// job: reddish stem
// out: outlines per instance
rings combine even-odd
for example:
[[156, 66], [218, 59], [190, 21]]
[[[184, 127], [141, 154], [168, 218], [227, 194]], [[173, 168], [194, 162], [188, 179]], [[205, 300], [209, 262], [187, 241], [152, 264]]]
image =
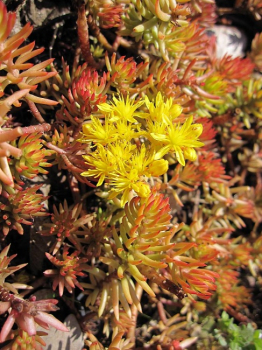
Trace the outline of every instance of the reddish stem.
[[251, 322], [249, 318], [239, 312], [238, 312], [231, 307], [229, 306], [227, 306], [226, 309], [226, 311], [238, 321], [242, 323], [249, 323]]
[[107, 40], [101, 32], [99, 28], [96, 24], [91, 15], [89, 13], [88, 18], [88, 23], [90, 28], [92, 32], [96, 37], [98, 39], [99, 43], [103, 45], [107, 51], [111, 53], [115, 51], [114, 50], [113, 47], [109, 44]]
[[78, 17], [77, 22], [78, 36], [82, 55], [85, 61], [91, 66], [95, 68], [99, 68], [99, 64], [95, 61], [91, 53], [89, 40], [89, 36], [87, 20], [85, 10], [85, 4], [81, 4], [78, 9]]
[[35, 117], [41, 124], [44, 123], [45, 123], [45, 121], [42, 116], [38, 109], [37, 108], [34, 102], [29, 100], [28, 98], [27, 103], [32, 113]]
[[51, 125], [47, 123], [42, 123], [44, 124], [36, 125], [32, 125], [28, 127], [24, 127], [22, 128], [23, 134], [30, 134], [35, 132], [39, 133], [43, 133], [51, 130]]
[[158, 301], [157, 304], [158, 311], [160, 318], [165, 325], [167, 323], [167, 319], [165, 314], [165, 310], [161, 301]]
[[80, 191], [79, 189], [78, 182], [75, 177], [74, 177], [72, 173], [68, 173], [68, 180], [70, 188], [74, 202], [75, 203], [80, 203], [81, 201]]

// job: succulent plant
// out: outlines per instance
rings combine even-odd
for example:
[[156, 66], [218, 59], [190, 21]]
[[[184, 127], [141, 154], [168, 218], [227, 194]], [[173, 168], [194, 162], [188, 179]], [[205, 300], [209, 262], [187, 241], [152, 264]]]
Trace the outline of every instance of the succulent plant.
[[81, 271], [86, 267], [84, 263], [88, 260], [84, 258], [79, 258], [78, 256], [80, 252], [75, 251], [69, 255], [69, 246], [64, 246], [62, 254], [57, 253], [55, 257], [46, 252], [46, 256], [52, 263], [52, 264], [56, 266], [56, 269], [51, 269], [44, 271], [44, 275], [48, 277], [53, 279], [53, 289], [55, 290], [58, 285], [59, 287], [59, 295], [61, 296], [63, 295], [64, 287], [72, 294], [72, 289], [76, 286], [82, 290], [83, 290], [80, 284], [77, 280], [77, 276], [85, 276], [85, 274]]
[[56, 305], [58, 301], [53, 299], [49, 299], [37, 301], [35, 297], [30, 297], [29, 300], [24, 300], [14, 296], [14, 295], [9, 293], [1, 286], [1, 301], [5, 303], [3, 304], [1, 310], [2, 313], [6, 311], [11, 308], [10, 314], [7, 318], [3, 327], [0, 334], [0, 342], [4, 341], [10, 332], [15, 322], [18, 326], [30, 336], [36, 335], [36, 324], [48, 330], [49, 325], [63, 331], [68, 331], [68, 329], [58, 320], [53, 316], [47, 313], [47, 311], [56, 311], [58, 308], [54, 305]]
[[[210, 27], [226, 13], [248, 13], [254, 21], [262, 19], [260, 1], [236, 1], [233, 8], [218, 8], [213, 0], [99, 0], [81, 1], [75, 0], [69, 13], [46, 19], [46, 27], [40, 25], [36, 32], [38, 39], [44, 28], [54, 31], [54, 36], [46, 39], [50, 46], [49, 52], [59, 51], [57, 57], [64, 55], [65, 59], [56, 61], [43, 55], [43, 50], [27, 40], [34, 27], [29, 23], [14, 33], [16, 14], [9, 12], [0, 0], [0, 233], [1, 237], [0, 270], [0, 303], [1, 323], [0, 342], [6, 342], [4, 349], [39, 350], [45, 346], [39, 326], [48, 330], [49, 325], [66, 332], [66, 327], [49, 313], [57, 310], [57, 299], [38, 300], [29, 292], [44, 285], [54, 289], [67, 307], [62, 311], [75, 313], [85, 335], [85, 347], [92, 350], [101, 349], [220, 349], [227, 339], [222, 339], [219, 315], [225, 310], [239, 322], [256, 322], [251, 309], [260, 307], [257, 291], [261, 285], [262, 254], [261, 225], [262, 220], [261, 189], [262, 140], [261, 103], [261, 34], [256, 35], [245, 57], [216, 57], [216, 38], [208, 36]], [[39, 251], [38, 276], [33, 273], [33, 261], [17, 276], [16, 271], [25, 267], [25, 262], [19, 264], [21, 249], [18, 238], [27, 246]], [[242, 330], [249, 332], [255, 345], [260, 343], [252, 328], [248, 326]], [[32, 7], [24, 7], [24, 1], [16, 11], [27, 16]], [[30, 226], [30, 244], [29, 238], [25, 225]], [[12, 241], [12, 256], [7, 256]], [[234, 324], [224, 317], [224, 324]], [[29, 289], [19, 294], [19, 289]]]
[[[21, 341], [30, 344], [34, 343], [38, 341], [43, 344], [42, 340], [38, 337], [36, 329], [36, 324], [46, 329], [51, 325], [52, 326], [63, 331], [68, 331], [68, 329], [58, 320], [53, 316], [46, 312], [55, 311], [59, 308], [55, 305], [59, 302], [54, 299], [49, 299], [36, 301], [36, 297], [32, 296], [27, 300], [23, 299], [17, 292], [16, 288], [29, 287], [21, 285], [7, 283], [5, 280], [9, 275], [26, 265], [22, 265], [10, 267], [8, 265], [15, 256], [7, 257], [9, 247], [7, 247], [0, 252], [1, 266], [0, 295], [0, 313], [2, 314], [9, 310], [9, 314], [0, 332], [0, 343], [4, 342], [12, 330], [14, 323], [18, 325], [19, 330], [14, 342], [14, 344], [20, 345]], [[23, 338], [20, 341], [18, 338], [19, 336]]]
[[36, 185], [29, 188], [12, 193], [9, 195], [1, 195], [0, 198], [1, 202], [0, 203], [2, 215], [0, 222], [1, 224], [2, 234], [7, 235], [10, 229], [14, 229], [18, 231], [18, 233], [23, 234], [24, 230], [21, 224], [30, 225], [32, 224], [32, 221], [35, 216], [45, 216], [49, 214], [44, 210], [44, 206], [43, 202], [48, 198], [37, 192], [42, 186]]

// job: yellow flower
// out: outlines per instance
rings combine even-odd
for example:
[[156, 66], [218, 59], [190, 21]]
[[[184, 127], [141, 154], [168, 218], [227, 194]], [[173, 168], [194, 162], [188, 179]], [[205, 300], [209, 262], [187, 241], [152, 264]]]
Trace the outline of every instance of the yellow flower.
[[117, 135], [118, 140], [125, 140], [127, 143], [127, 141], [130, 143], [132, 139], [137, 138], [139, 137], [141, 133], [140, 130], [140, 124], [136, 123], [137, 124], [129, 123], [128, 121], [119, 119], [114, 123], [115, 125], [115, 132]]
[[[109, 199], [114, 197], [119, 194], [122, 194], [121, 205], [124, 205], [127, 200], [128, 202], [129, 195], [131, 191], [135, 191], [137, 195], [141, 197], [145, 197], [149, 195], [150, 191], [150, 187], [146, 182], [146, 177], [147, 175], [151, 176], [147, 170], [151, 163], [154, 162], [154, 154], [146, 149], [145, 145], [143, 143], [140, 150], [134, 149], [130, 157], [128, 158], [121, 158], [121, 151], [118, 156], [116, 155], [118, 166], [117, 170], [110, 173], [108, 177], [109, 183], [112, 187], [112, 189], [110, 192]], [[111, 145], [112, 151], [115, 155], [114, 145]]]
[[99, 144], [98, 143], [97, 147], [96, 151], [95, 151], [89, 155], [84, 155], [83, 157], [86, 161], [86, 163], [92, 167], [94, 167], [80, 174], [83, 176], [90, 177], [99, 178], [97, 185], [98, 186], [100, 186], [109, 175], [112, 172], [116, 169], [117, 163], [116, 165], [116, 160], [112, 153], [110, 151]]
[[161, 122], [168, 123], [174, 119], [181, 114], [182, 110], [182, 108], [180, 105], [174, 104], [172, 98], [167, 99], [165, 103], [161, 92], [158, 92], [156, 97], [155, 102], [150, 102], [147, 96], [145, 96], [144, 100], [147, 107], [149, 111], [149, 113], [139, 113], [139, 117], [144, 118], [145, 118], [154, 122]]
[[105, 119], [105, 123], [103, 125], [101, 122], [98, 118], [91, 116], [91, 123], [87, 123], [83, 125], [82, 130], [83, 128], [83, 133], [81, 139], [77, 140], [83, 143], [91, 143], [105, 145], [112, 142], [117, 139], [117, 133], [116, 133], [114, 125], [107, 120], [109, 119]]
[[130, 157], [129, 165], [131, 169], [137, 169], [139, 177], [145, 176], [148, 177], [154, 176], [158, 176], [162, 175], [167, 172], [168, 168], [168, 163], [167, 161], [162, 159], [160, 160], [155, 160], [155, 152], [154, 152], [147, 147], [143, 143], [139, 151], [134, 152], [131, 158]]
[[191, 115], [181, 127], [179, 122], [179, 124], [170, 124], [166, 126], [166, 133], [152, 133], [150, 134], [153, 139], [157, 141], [156, 145], [155, 145], [158, 150], [156, 154], [155, 159], [161, 159], [166, 153], [174, 152], [177, 159], [180, 164], [184, 166], [185, 164], [185, 159], [195, 160], [197, 156], [194, 147], [201, 147], [205, 144], [197, 140], [203, 130], [202, 124], [192, 124], [193, 118]]
[[[162, 121], [157, 122], [159, 121], [154, 122], [150, 120], [147, 122], [146, 131], [145, 130], [144, 135], [152, 144], [156, 143], [154, 137], [153, 139], [152, 135], [157, 134], [166, 134], [166, 132], [167, 124], [166, 124]], [[158, 145], [158, 142], [157, 143]]]
[[120, 95], [118, 100], [114, 95], [113, 97], [113, 101], [111, 104], [105, 103], [98, 105], [98, 108], [103, 112], [110, 115], [110, 121], [115, 121], [124, 119], [132, 123], [136, 122], [136, 119], [133, 117], [138, 115], [135, 113], [136, 109], [140, 107], [145, 102], [140, 100], [137, 102], [134, 101], [129, 99], [128, 95], [125, 102], [123, 95]]
[[129, 165], [130, 169], [136, 169], [138, 173], [139, 176], [141, 176], [145, 175], [145, 170], [148, 165], [154, 158], [152, 157], [152, 153], [146, 147], [143, 143], [140, 149], [141, 150], [138, 150], [134, 151], [132, 156], [129, 160]]
[[120, 203], [122, 207], [128, 201], [130, 193], [132, 190], [136, 192], [138, 196], [143, 197], [147, 197], [150, 193], [150, 189], [149, 185], [144, 182], [140, 180], [137, 169], [132, 169], [128, 171], [123, 164], [115, 173], [111, 174], [109, 183], [112, 187], [108, 198], [111, 199], [115, 197], [121, 193], [122, 195]]
[[118, 140], [118, 142], [108, 145], [108, 149], [112, 155], [113, 155], [117, 162], [121, 160], [122, 161], [126, 162], [130, 160], [133, 155], [135, 148], [136, 150], [136, 145], [135, 145], [128, 141], [124, 139], [120, 140]]

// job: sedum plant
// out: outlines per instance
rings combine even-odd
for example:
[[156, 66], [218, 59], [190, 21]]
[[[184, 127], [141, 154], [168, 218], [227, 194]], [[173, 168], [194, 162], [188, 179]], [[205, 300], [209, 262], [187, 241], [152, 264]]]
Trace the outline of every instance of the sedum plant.
[[227, 313], [223, 312], [220, 321], [219, 319], [219, 324], [220, 328], [215, 330], [215, 336], [223, 347], [229, 347], [233, 349], [253, 349], [251, 348], [258, 349], [262, 346], [262, 342], [260, 338], [260, 330], [255, 330], [250, 323], [246, 326], [244, 325], [240, 327], [233, 323], [233, 318], [230, 319]]
[[[0, 266], [0, 304], [1, 322], [0, 341], [6, 349], [42, 349], [45, 345], [45, 334], [38, 326], [47, 330], [52, 326], [63, 332], [69, 331], [64, 324], [49, 313], [58, 310], [57, 303], [63, 300], [62, 311], [75, 313], [85, 335], [84, 349], [155, 349], [160, 350], [242, 348], [256, 348], [260, 345], [259, 333], [252, 310], [259, 307], [257, 291], [261, 286], [261, 138], [261, 35], [256, 34], [246, 58], [226, 56], [217, 59], [215, 38], [208, 38], [205, 30], [214, 24], [220, 12], [213, 0], [168, 1], [164, 0], [88, 0], [72, 2], [73, 29], [75, 36], [63, 60], [43, 57], [43, 50], [27, 40], [34, 27], [29, 23], [13, 34], [16, 14], [8, 11], [4, 3], [0, 2], [0, 231], [1, 239]], [[246, 9], [255, 21], [260, 19], [261, 7], [257, 1], [241, 2], [235, 4], [236, 11]], [[31, 292], [43, 286], [52, 290], [57, 297], [37, 300]], [[29, 253], [20, 250], [20, 241], [33, 251], [34, 243], [40, 259], [37, 273]], [[56, 26], [53, 43], [68, 49], [65, 38]], [[8, 257], [9, 241], [15, 254]]]
[[[68, 331], [68, 329], [58, 320], [52, 315], [48, 314], [49, 311], [55, 311], [59, 308], [55, 305], [59, 302], [54, 299], [49, 299], [36, 301], [36, 297], [32, 295], [27, 301], [18, 294], [17, 288], [28, 288], [29, 286], [22, 284], [17, 284], [9, 283], [4, 280], [14, 272], [25, 266], [23, 265], [8, 267], [15, 255], [9, 257], [7, 256], [10, 246], [5, 247], [0, 254], [1, 272], [1, 279], [0, 296], [1, 302], [0, 309], [0, 313], [3, 314], [8, 310], [9, 314], [5, 321], [5, 322], [1, 329], [0, 336], [0, 343], [4, 342], [9, 337], [14, 338], [14, 343], [17, 343], [17, 346], [21, 345], [20, 336], [25, 344], [29, 344], [29, 347], [36, 342], [44, 343], [39, 335], [37, 335], [36, 324], [46, 329], [48, 329], [50, 325], [62, 331]], [[17, 324], [19, 331], [13, 333], [12, 328], [15, 322]]]

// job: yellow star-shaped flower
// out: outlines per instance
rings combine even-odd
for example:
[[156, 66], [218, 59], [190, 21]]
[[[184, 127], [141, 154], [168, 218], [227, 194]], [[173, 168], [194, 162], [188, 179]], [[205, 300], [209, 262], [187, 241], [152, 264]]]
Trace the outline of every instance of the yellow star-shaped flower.
[[165, 154], [169, 153], [174, 152], [177, 159], [180, 164], [184, 166], [185, 164], [185, 159], [188, 159], [192, 161], [196, 160], [197, 156], [196, 152], [193, 147], [201, 147], [205, 144], [197, 140], [201, 134], [203, 130], [202, 124], [192, 124], [193, 118], [191, 115], [181, 127], [180, 123], [176, 124], [169, 123], [166, 127], [165, 133], [161, 134], [157, 133], [152, 133], [150, 134], [153, 139], [157, 141], [158, 145], [157, 144], [158, 150], [155, 156], [155, 159], [161, 159]]
[[135, 112], [140, 106], [144, 104], [144, 101], [139, 100], [138, 102], [133, 101], [135, 100], [130, 100], [129, 96], [127, 96], [126, 101], [122, 95], [117, 99], [114, 95], [113, 97], [113, 101], [111, 104], [107, 103], [103, 103], [97, 106], [103, 112], [110, 115], [110, 121], [113, 122], [122, 119], [129, 121], [131, 123], [135, 123], [137, 120], [133, 117], [138, 115]]

